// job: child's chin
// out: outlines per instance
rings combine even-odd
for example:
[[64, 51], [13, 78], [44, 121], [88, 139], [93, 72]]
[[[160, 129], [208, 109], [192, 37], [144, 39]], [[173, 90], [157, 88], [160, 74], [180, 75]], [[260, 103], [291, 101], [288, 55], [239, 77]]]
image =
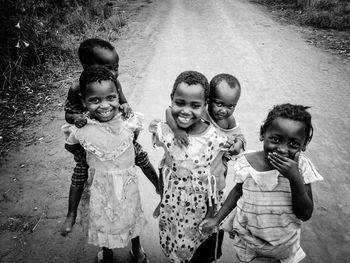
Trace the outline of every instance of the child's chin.
[[103, 122], [107, 122], [111, 120], [115, 117], [115, 114], [112, 115], [103, 117], [101, 116], [100, 115], [97, 119], [99, 120], [97, 121]]
[[182, 129], [186, 129], [190, 127], [192, 124], [193, 123], [187, 123], [177, 122], [177, 126]]

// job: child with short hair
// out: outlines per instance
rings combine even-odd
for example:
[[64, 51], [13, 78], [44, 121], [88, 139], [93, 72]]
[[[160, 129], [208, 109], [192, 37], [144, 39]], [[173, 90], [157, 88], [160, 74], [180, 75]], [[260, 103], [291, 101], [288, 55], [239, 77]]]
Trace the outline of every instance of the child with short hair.
[[[227, 151], [221, 151], [220, 153], [211, 164], [211, 173], [216, 177], [216, 185], [219, 191], [224, 189], [226, 185], [227, 166], [227, 162], [232, 159], [236, 155], [243, 151], [246, 143], [246, 141], [240, 129], [239, 125], [236, 121], [233, 114], [239, 100], [241, 93], [241, 86], [237, 78], [230, 74], [224, 73], [215, 75], [210, 82], [210, 89], [208, 103], [201, 117], [205, 121], [212, 124], [221, 133], [229, 138], [229, 142], [235, 142], [228, 147]], [[220, 257], [222, 253], [221, 250], [224, 234], [223, 230], [219, 230], [219, 233], [213, 233], [197, 250], [191, 262], [204, 262], [209, 258], [209, 262]], [[171, 108], [166, 109], [166, 116], [167, 122], [173, 131], [177, 142], [185, 147], [188, 147], [188, 136], [186, 131], [178, 128], [171, 114]], [[158, 214], [158, 209], [157, 208], [154, 213], [156, 217]], [[162, 176], [160, 176], [159, 180], [161, 185]], [[160, 169], [160, 174], [162, 173], [162, 169]]]
[[206, 106], [209, 94], [209, 83], [204, 75], [195, 71], [185, 71], [176, 78], [171, 94], [171, 114], [178, 128], [184, 130], [188, 135], [188, 147], [182, 147], [176, 143], [174, 133], [167, 123], [156, 120], [151, 123], [149, 128], [153, 135], [153, 144], [164, 148], [164, 157], [161, 162], [164, 185], [160, 209], [159, 223], [160, 231], [160, 241], [163, 252], [173, 262], [188, 262], [193, 256], [196, 250], [209, 236], [202, 235], [198, 230], [199, 223], [205, 218], [211, 209], [216, 209], [216, 205], [220, 206], [220, 202], [222, 202], [223, 192], [216, 189], [213, 185], [215, 181], [210, 172], [210, 165], [222, 149], [227, 141], [227, 137], [221, 134], [209, 123], [201, 119]]
[[[91, 38], [82, 42], [78, 51], [80, 61], [84, 69], [93, 65], [103, 65], [110, 70], [114, 77], [115, 84], [118, 90], [120, 109], [126, 119], [133, 113], [123, 93], [121, 85], [118, 79], [119, 57], [114, 47], [108, 42], [104, 40], [96, 38]], [[85, 150], [78, 144], [76, 145], [65, 145], [65, 148], [74, 155], [74, 159], [76, 163], [72, 176], [70, 189], [69, 193], [68, 210], [67, 216], [61, 228], [61, 234], [65, 236], [71, 231], [76, 219], [78, 206], [83, 192], [84, 186], [88, 176], [88, 166], [86, 161]], [[83, 127], [87, 122], [86, 115], [87, 109], [82, 103], [80, 93], [80, 87], [78, 82], [74, 82], [68, 91], [68, 95], [65, 104], [65, 118], [68, 123], [73, 124], [79, 128]], [[156, 172], [149, 160], [147, 152], [145, 152], [135, 138], [134, 142], [135, 154], [135, 164], [141, 168], [143, 172], [154, 185], [158, 192], [158, 177]]]
[[284, 104], [275, 106], [269, 113], [260, 130], [260, 139], [263, 143], [263, 151], [247, 152], [238, 158], [234, 165], [235, 178], [236, 184], [232, 190], [218, 213], [212, 218], [207, 219], [202, 222], [200, 227], [203, 233], [211, 232], [236, 206], [237, 211], [233, 222], [232, 229], [234, 233], [234, 246], [238, 262], [272, 262], [295, 263], [299, 262], [306, 256], [300, 245], [300, 234], [302, 221], [310, 220], [313, 210], [313, 203], [311, 183], [322, 180], [322, 176], [318, 173], [310, 160], [301, 152], [305, 150], [313, 135], [313, 127], [311, 121], [311, 115], [305, 110], [309, 108], [301, 105]]
[[132, 244], [131, 253], [134, 258], [135, 262], [144, 263], [148, 262], [147, 257], [141, 246], [139, 236], [143, 227], [146, 223], [141, 206], [140, 195], [138, 188], [138, 180], [135, 168], [135, 155], [133, 143], [135, 137], [142, 128], [142, 114], [136, 112], [128, 119], [123, 118], [119, 106], [119, 94], [113, 74], [105, 66], [95, 65], [84, 69], [80, 77], [80, 90], [83, 104], [89, 112], [86, 116], [87, 123], [81, 128], [66, 124], [62, 128], [66, 135], [66, 144], [71, 145], [81, 144], [86, 152], [86, 159], [89, 166], [89, 186], [90, 194], [88, 220], [88, 243], [104, 248], [98, 254], [98, 262], [113, 262], [113, 249], [127, 246], [130, 240]]

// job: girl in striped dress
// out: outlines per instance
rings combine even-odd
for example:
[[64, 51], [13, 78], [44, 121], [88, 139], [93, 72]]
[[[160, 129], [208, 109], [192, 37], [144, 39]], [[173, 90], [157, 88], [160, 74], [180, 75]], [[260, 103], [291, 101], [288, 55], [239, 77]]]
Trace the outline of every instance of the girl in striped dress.
[[299, 262], [306, 256], [300, 245], [300, 237], [301, 223], [311, 218], [313, 210], [313, 203], [311, 183], [323, 179], [309, 159], [301, 152], [305, 150], [313, 135], [313, 128], [311, 122], [311, 115], [305, 110], [309, 108], [299, 105], [284, 104], [273, 107], [260, 129], [260, 139], [263, 143], [263, 151], [247, 152], [238, 159], [234, 166], [236, 184], [230, 193], [222, 207], [214, 217], [203, 221], [200, 226], [201, 231], [205, 233], [211, 231], [237, 206], [237, 212], [232, 224], [232, 228], [234, 235], [234, 246], [238, 262], [270, 262], [293, 263]]

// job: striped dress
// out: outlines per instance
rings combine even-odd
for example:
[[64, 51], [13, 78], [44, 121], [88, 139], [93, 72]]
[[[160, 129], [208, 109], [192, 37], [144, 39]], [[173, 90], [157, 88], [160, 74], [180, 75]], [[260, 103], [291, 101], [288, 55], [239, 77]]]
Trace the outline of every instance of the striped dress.
[[[248, 162], [243, 154], [234, 165], [235, 179], [237, 183], [242, 183], [243, 194], [237, 203], [237, 212], [233, 221], [234, 245], [239, 262], [271, 262], [294, 263], [298, 262], [306, 256], [300, 245], [300, 231], [302, 222], [293, 212], [291, 191], [289, 180], [283, 176], [276, 170], [260, 172], [255, 170]], [[322, 176], [318, 173], [311, 162], [306, 156], [301, 154], [299, 158], [299, 169], [303, 177], [305, 185], [316, 181], [323, 180]]]

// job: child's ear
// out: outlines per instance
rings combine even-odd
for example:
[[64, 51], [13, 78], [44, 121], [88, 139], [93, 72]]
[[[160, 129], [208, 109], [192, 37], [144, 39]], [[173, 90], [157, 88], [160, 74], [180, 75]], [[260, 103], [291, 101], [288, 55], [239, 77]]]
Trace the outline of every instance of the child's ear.
[[83, 69], [85, 69], [89, 67], [87, 64], [82, 64]]
[[301, 150], [304, 151], [306, 150], [306, 145], [302, 146]]
[[264, 139], [264, 135], [262, 134], [260, 134], [259, 139], [259, 141], [263, 141]]

